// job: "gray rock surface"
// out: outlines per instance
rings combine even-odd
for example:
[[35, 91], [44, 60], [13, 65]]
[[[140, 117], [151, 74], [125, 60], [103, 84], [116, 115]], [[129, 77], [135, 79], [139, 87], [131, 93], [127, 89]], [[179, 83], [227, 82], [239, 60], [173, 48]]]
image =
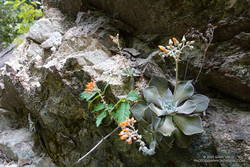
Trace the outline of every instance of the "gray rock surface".
[[42, 43], [49, 39], [50, 36], [52, 39], [52, 34], [57, 33], [57, 34], [61, 32], [62, 32], [62, 27], [59, 26], [61, 25], [54, 21], [52, 22], [51, 20], [44, 18], [38, 21], [31, 27], [27, 36], [29, 38], [30, 38], [35, 41], [39, 43]]
[[44, 154], [38, 154], [39, 150], [35, 147], [35, 141], [31, 132], [26, 128], [22, 128], [14, 127], [18, 124], [12, 119], [16, 119], [17, 115], [14, 113], [10, 111], [2, 109], [0, 109], [0, 167], [43, 167], [47, 166], [51, 167], [55, 167], [55, 165], [51, 160], [49, 157]]
[[[154, 46], [149, 51], [143, 47], [143, 51], [147, 53], [155, 49], [157, 45], [166, 43], [166, 38], [174, 36], [181, 38], [189, 29], [193, 27], [200, 30], [205, 29], [209, 22], [215, 26], [212, 44], [209, 48], [204, 63], [204, 69], [202, 74], [201, 85], [208, 82], [207, 86], [214, 88], [230, 96], [246, 101], [250, 102], [250, 95], [244, 92], [250, 92], [249, 79], [249, 53], [250, 7], [250, 2], [247, 0], [221, 0], [185, 1], [181, 0], [177, 1], [163, 0], [154, 1], [150, 0], [139, 0], [135, 1], [131, 0], [124, 1], [112, 0], [101, 1], [97, 0], [87, 0], [88, 4], [102, 10], [107, 14], [117, 19], [122, 20], [125, 24], [130, 26], [130, 29], [124, 26], [122, 31], [128, 31], [135, 34], [141, 40]], [[189, 61], [192, 68], [191, 73], [197, 75], [199, 72], [201, 56], [204, 54], [200, 52], [191, 53], [196, 56], [196, 60]], [[127, 37], [128, 43], [134, 47], [141, 48], [143, 44], [138, 45], [138, 41], [134, 39], [129, 39], [132, 37]], [[60, 0], [58, 4], [68, 4], [67, 0]], [[75, 0], [71, 7], [75, 6], [75, 3], [82, 4]], [[201, 35], [206, 36], [206, 32]], [[200, 49], [204, 45], [199, 45]]]

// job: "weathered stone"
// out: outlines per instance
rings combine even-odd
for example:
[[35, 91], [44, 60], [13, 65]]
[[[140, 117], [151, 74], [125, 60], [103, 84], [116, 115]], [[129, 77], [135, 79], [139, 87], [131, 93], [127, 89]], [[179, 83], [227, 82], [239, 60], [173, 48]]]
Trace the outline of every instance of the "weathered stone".
[[[23, 166], [38, 167], [42, 167], [42, 165], [47, 165], [52, 167], [56, 167], [55, 166], [49, 157], [45, 156], [40, 156], [38, 153], [38, 148], [34, 149], [35, 145], [35, 141], [33, 137], [32, 138], [32, 133], [25, 128], [15, 129], [18, 128], [18, 124], [17, 114], [12, 111], [4, 110], [5, 109], [0, 109], [0, 166], [2, 167], [10, 166], [14, 166], [18, 167]], [[37, 153], [34, 153], [36, 149]]]
[[58, 24], [55, 22], [53, 22], [48, 19], [43, 18], [38, 21], [31, 27], [27, 36], [29, 38], [37, 42], [42, 43], [48, 39], [51, 35], [52, 34], [56, 32], [62, 32], [62, 27]]
[[48, 39], [41, 44], [41, 47], [45, 49], [50, 49], [48, 48], [56, 47], [56, 48], [61, 45], [62, 40], [62, 36], [61, 33], [57, 32], [53, 32], [55, 33], [52, 33]]

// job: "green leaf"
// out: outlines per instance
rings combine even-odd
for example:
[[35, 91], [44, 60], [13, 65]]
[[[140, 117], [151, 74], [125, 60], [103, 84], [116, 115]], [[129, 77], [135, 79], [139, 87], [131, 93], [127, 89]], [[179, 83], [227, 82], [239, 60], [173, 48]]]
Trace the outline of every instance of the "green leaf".
[[158, 91], [155, 87], [150, 87], [143, 89], [143, 95], [145, 99], [148, 103], [152, 103], [158, 106], [158, 107], [162, 107], [161, 98]]
[[130, 101], [134, 101], [132, 102], [139, 100], [140, 98], [140, 97], [137, 91], [133, 90], [129, 92], [126, 99]]
[[187, 100], [184, 104], [176, 108], [177, 112], [181, 114], [189, 114], [193, 113], [196, 109], [196, 104], [190, 100]]
[[173, 116], [173, 120], [177, 127], [186, 135], [191, 135], [201, 133], [203, 132], [202, 122], [200, 117], [198, 116], [192, 116], [180, 115], [176, 114], [178, 115]]
[[93, 112], [101, 111], [101, 110], [105, 109], [105, 104], [101, 103], [97, 105], [96, 105], [92, 111]]
[[178, 147], [183, 148], [187, 148], [189, 145], [190, 147], [190, 145], [192, 141], [190, 136], [185, 135], [177, 128], [174, 132], [175, 141]]
[[176, 91], [174, 97], [175, 100], [178, 101], [178, 104], [182, 102], [182, 101], [187, 99], [193, 95], [194, 93], [194, 88], [192, 84], [192, 81], [184, 81], [177, 84], [177, 86]]
[[193, 101], [196, 105], [197, 106], [196, 109], [197, 112], [202, 112], [206, 110], [208, 106], [209, 102], [209, 98], [205, 96], [200, 94], [197, 94], [191, 97], [192, 103]]
[[174, 125], [172, 120], [172, 116], [166, 116], [164, 121], [162, 125], [158, 128], [158, 130], [162, 135], [167, 136], [171, 136], [175, 129], [176, 129], [175, 125]]
[[115, 114], [115, 118], [118, 123], [124, 122], [130, 115], [130, 106], [128, 101], [124, 101], [126, 102], [122, 102], [119, 106]]
[[112, 104], [108, 104], [107, 108], [104, 110], [108, 111], [112, 111], [114, 109], [114, 105]]
[[98, 116], [97, 114], [96, 121], [96, 126], [99, 127], [103, 120], [107, 115], [107, 113], [108, 112], [105, 111], [101, 112]]
[[81, 93], [80, 96], [81, 99], [84, 100], [88, 101], [92, 98], [98, 93], [96, 92], [87, 92], [85, 91]]
[[163, 96], [168, 89], [168, 82], [165, 78], [156, 76], [153, 76], [149, 83], [149, 86], [156, 87], [160, 95]]

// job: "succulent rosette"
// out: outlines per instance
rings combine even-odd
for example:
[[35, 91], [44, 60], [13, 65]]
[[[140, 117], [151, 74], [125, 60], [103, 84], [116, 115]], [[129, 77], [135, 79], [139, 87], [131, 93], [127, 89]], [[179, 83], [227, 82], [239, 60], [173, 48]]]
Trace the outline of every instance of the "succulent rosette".
[[190, 144], [190, 140], [189, 136], [202, 133], [204, 131], [202, 125], [200, 114], [206, 110], [208, 106], [209, 102], [209, 98], [203, 95], [199, 94], [194, 94], [194, 88], [191, 81], [182, 81], [177, 83], [174, 94], [167, 85], [165, 78], [155, 78], [150, 81], [150, 86], [146, 88], [142, 91], [145, 101], [138, 103], [132, 108], [132, 112], [135, 118], [139, 121], [143, 121], [149, 124], [151, 130], [160, 134], [163, 136], [174, 137], [175, 141], [179, 147], [185, 148]]

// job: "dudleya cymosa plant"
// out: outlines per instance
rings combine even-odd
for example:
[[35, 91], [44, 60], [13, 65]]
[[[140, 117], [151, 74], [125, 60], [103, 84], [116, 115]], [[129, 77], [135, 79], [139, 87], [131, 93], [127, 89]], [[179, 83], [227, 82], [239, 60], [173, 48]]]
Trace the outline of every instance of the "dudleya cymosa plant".
[[[132, 112], [135, 118], [139, 121], [143, 121], [149, 124], [149, 128], [152, 133], [154, 137], [153, 142], [159, 142], [159, 133], [160, 135], [160, 140], [163, 136], [168, 137], [173, 139], [179, 147], [186, 148], [190, 143], [190, 136], [204, 132], [203, 131], [202, 122], [199, 115], [207, 109], [209, 102], [209, 98], [203, 95], [199, 94], [194, 94], [194, 88], [191, 81], [178, 81], [178, 62], [181, 61], [180, 56], [184, 48], [192, 48], [193, 41], [189, 42], [186, 41], [185, 37], [183, 37], [182, 42], [180, 42], [174, 38], [170, 39], [168, 47], [158, 46], [163, 52], [163, 56], [170, 56], [174, 58], [176, 63], [176, 81], [174, 87], [174, 92], [171, 91], [167, 84], [168, 82], [163, 78], [152, 78], [149, 86], [142, 91], [145, 102], [138, 103], [132, 108]], [[147, 151], [143, 153], [148, 154]]]

